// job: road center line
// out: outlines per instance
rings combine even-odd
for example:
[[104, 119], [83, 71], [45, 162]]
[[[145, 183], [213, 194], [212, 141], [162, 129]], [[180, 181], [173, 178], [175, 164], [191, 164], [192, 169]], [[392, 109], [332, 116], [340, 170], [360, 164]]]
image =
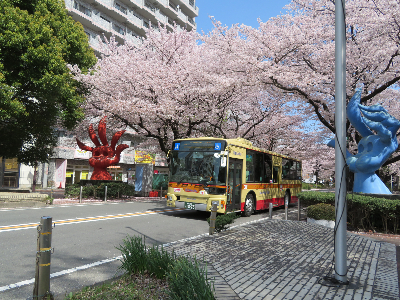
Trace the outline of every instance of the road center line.
[[[81, 218], [55, 221], [52, 223], [55, 225], [66, 225], [79, 223], [97, 221], [114, 219], [121, 218], [133, 217], [138, 216], [152, 215], [161, 214], [169, 212], [181, 211], [186, 210], [181, 208], [176, 208], [174, 209], [169, 209], [150, 211], [130, 213], [114, 215], [101, 216]], [[35, 228], [40, 224], [38, 223], [31, 223], [27, 224], [23, 224], [4, 226], [0, 226], [0, 233], [2, 232], [19, 230]]]

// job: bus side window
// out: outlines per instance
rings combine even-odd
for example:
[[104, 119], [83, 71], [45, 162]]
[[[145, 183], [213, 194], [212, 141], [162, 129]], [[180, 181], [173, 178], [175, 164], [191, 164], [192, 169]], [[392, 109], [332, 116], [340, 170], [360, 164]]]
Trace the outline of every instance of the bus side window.
[[274, 166], [273, 169], [273, 183], [279, 183], [278, 177], [279, 171], [279, 166]]
[[263, 182], [264, 178], [264, 172], [265, 170], [263, 166], [264, 164], [264, 157], [263, 153], [258, 152], [253, 154], [254, 162], [254, 181], [257, 182]]
[[249, 182], [254, 182], [254, 151], [247, 151], [246, 158], [246, 181]]
[[302, 179], [301, 170], [302, 172], [301, 162], [297, 162], [297, 178], [295, 179], [300, 180]]
[[272, 183], [272, 177], [273, 179], [272, 172], [272, 156], [268, 154], [264, 154], [264, 169], [265, 167], [264, 174], [264, 179], [263, 181], [267, 183]]

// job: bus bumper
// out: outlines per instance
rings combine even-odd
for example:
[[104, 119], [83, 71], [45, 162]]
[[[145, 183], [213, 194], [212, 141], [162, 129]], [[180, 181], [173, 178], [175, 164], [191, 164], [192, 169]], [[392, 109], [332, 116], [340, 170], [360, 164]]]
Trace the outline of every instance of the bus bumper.
[[167, 197], [167, 206], [172, 207], [202, 211], [211, 211], [211, 210], [213, 203], [216, 203], [218, 208], [218, 213], [225, 213], [225, 199], [223, 198], [220, 199], [216, 198], [201, 199], [199, 202], [179, 200], [177, 198], [174, 194], [168, 194]]

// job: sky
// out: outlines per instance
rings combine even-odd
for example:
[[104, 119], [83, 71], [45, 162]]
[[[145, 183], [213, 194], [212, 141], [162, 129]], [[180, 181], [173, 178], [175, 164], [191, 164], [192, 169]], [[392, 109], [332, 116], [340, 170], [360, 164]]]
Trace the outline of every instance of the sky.
[[213, 16], [216, 20], [221, 22], [224, 25], [230, 26], [238, 23], [239, 25], [244, 24], [258, 29], [258, 24], [257, 19], [260, 18], [263, 22], [284, 12], [283, 7], [291, 2], [290, 0], [196, 0], [196, 5], [199, 9], [199, 16], [194, 20], [197, 24], [197, 32], [201, 33], [202, 29], [206, 33], [210, 32], [213, 28], [211, 21], [208, 16]]

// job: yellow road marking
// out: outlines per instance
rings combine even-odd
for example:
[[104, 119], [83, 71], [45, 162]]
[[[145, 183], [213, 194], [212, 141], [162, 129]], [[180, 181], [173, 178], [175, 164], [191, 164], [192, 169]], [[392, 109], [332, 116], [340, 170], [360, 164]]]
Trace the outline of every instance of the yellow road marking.
[[[175, 209], [168, 209], [156, 211], [150, 211], [134, 213], [121, 214], [117, 215], [108, 216], [92, 217], [82, 218], [71, 220], [66, 220], [56, 221], [52, 223], [54, 224], [67, 224], [80, 222], [87, 221], [102, 220], [133, 216], [142, 215], [156, 214], [162, 212], [169, 212], [185, 210], [181, 208], [177, 208]], [[36, 227], [40, 224], [39, 223], [35, 223], [33, 224], [19, 225], [0, 227], [0, 232], [3, 230], [17, 229], [32, 228]], [[48, 232], [44, 233], [42, 234], [51, 234]]]

